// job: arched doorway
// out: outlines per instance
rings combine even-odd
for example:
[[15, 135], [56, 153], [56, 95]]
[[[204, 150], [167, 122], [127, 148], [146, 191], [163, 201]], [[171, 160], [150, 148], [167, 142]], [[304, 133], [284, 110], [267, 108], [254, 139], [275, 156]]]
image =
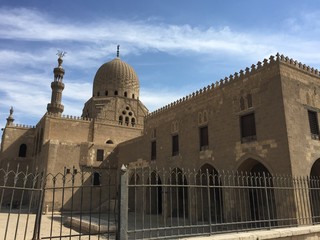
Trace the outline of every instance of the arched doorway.
[[310, 189], [309, 194], [311, 206], [312, 222], [315, 223], [319, 223], [320, 221], [320, 159], [317, 159], [313, 165], [311, 169], [310, 176]]
[[198, 219], [204, 221], [208, 221], [211, 215], [211, 222], [215, 223], [223, 221], [223, 202], [222, 195], [221, 180], [217, 171], [212, 165], [208, 164], [204, 164], [200, 169], [198, 173], [197, 181], [197, 185], [202, 187], [198, 188], [197, 197], [197, 211]]
[[188, 195], [187, 182], [186, 178], [181, 169], [177, 168], [176, 168], [171, 171], [171, 173], [168, 182], [169, 186], [168, 187], [168, 195], [167, 202], [168, 206], [169, 216], [176, 217], [181, 217], [185, 218], [188, 217]]
[[265, 227], [274, 226], [278, 225], [276, 219], [277, 219], [275, 197], [273, 186], [272, 176], [268, 169], [264, 165], [258, 161], [253, 159], [247, 159], [239, 168], [240, 171], [246, 172], [245, 177], [246, 179], [245, 184], [247, 187], [247, 197], [249, 201], [249, 205], [248, 208], [250, 212], [250, 218], [254, 223], [253, 227]]
[[162, 214], [162, 182], [160, 177], [154, 170], [150, 175], [148, 179], [148, 184], [146, 194], [146, 202], [147, 204], [146, 213], [151, 214]]

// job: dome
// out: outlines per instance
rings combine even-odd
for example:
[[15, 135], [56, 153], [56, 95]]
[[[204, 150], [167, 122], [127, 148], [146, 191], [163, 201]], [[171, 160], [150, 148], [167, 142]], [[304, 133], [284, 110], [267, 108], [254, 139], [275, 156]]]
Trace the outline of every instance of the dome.
[[128, 64], [123, 61], [117, 56], [116, 58], [109, 62], [103, 64], [98, 70], [95, 76], [93, 86], [93, 97], [113, 96], [117, 96], [115, 95], [122, 96], [132, 98], [139, 98], [139, 80], [137, 75], [132, 67]]

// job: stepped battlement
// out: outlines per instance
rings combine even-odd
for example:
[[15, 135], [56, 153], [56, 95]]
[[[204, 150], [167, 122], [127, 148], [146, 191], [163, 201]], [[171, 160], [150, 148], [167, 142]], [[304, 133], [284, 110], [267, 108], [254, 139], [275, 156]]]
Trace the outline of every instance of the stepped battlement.
[[150, 113], [147, 117], [151, 117], [172, 108], [185, 102], [190, 101], [202, 95], [210, 92], [211, 93], [216, 90], [223, 87], [227, 84], [234, 81], [239, 80], [243, 80], [241, 79], [247, 78], [261, 70], [273, 64], [282, 62], [283, 63], [288, 64], [305, 72], [311, 74], [315, 76], [320, 77], [320, 73], [318, 69], [313, 68], [286, 56], [277, 53], [275, 56], [271, 55], [268, 59], [264, 59], [262, 62], [258, 60], [257, 64], [252, 64], [250, 68], [248, 67], [227, 77], [224, 78], [198, 90], [165, 106]]
[[92, 118], [88, 118], [76, 116], [70, 115], [64, 115], [58, 116], [54, 114], [47, 112], [46, 114], [49, 116], [51, 116], [64, 119], [72, 120], [76, 120], [89, 122], [93, 120]]
[[29, 129], [35, 128], [36, 127], [32, 125], [18, 124], [12, 124], [11, 126], [16, 128], [20, 128]]

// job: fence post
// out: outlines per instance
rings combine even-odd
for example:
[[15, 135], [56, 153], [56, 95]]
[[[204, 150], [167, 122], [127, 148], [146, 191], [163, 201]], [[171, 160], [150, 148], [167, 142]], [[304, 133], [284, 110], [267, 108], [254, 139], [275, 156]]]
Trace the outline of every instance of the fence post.
[[32, 240], [37, 240], [41, 239], [40, 237], [41, 221], [43, 205], [45, 192], [45, 184], [46, 178], [43, 172], [41, 173], [40, 184], [40, 194], [38, 200], [38, 206], [36, 216], [34, 229], [33, 236]]
[[264, 186], [266, 199], [266, 203], [267, 209], [268, 219], [269, 229], [271, 229], [271, 217], [270, 210], [269, 201], [269, 197], [270, 197], [272, 196], [268, 196], [268, 189], [266, 176], [265, 172], [263, 172]]
[[127, 240], [128, 238], [127, 234], [128, 226], [128, 172], [126, 166], [122, 165], [120, 171], [120, 193], [119, 202], [120, 200], [119, 207], [119, 217], [118, 240]]

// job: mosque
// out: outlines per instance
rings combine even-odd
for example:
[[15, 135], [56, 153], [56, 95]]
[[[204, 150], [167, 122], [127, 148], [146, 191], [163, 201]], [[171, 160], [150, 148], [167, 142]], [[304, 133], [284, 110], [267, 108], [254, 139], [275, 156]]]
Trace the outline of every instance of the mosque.
[[100, 169], [108, 166], [117, 169], [123, 164], [131, 168], [170, 168], [182, 173], [185, 169], [208, 170], [212, 172], [224, 171], [266, 172], [271, 175], [279, 174], [315, 176], [320, 174], [320, 137], [318, 117], [320, 110], [320, 75], [318, 70], [279, 54], [266, 59], [192, 93], [151, 113], [139, 99], [139, 79], [133, 68], [119, 58], [119, 49], [116, 58], [101, 65], [94, 78], [92, 96], [84, 105], [81, 118], [62, 115], [64, 108], [62, 100], [64, 70], [63, 65], [63, 52], [59, 55], [57, 67], [53, 69], [54, 79], [51, 85], [52, 90], [51, 101], [47, 106], [47, 111], [35, 126], [31, 127], [14, 123], [14, 113], [11, 108], [2, 137], [0, 159], [0, 166], [5, 167], [8, 162], [13, 170], [19, 163], [20, 169], [41, 169], [48, 173], [59, 173], [66, 167], [68, 171], [82, 171], [87, 168]]

